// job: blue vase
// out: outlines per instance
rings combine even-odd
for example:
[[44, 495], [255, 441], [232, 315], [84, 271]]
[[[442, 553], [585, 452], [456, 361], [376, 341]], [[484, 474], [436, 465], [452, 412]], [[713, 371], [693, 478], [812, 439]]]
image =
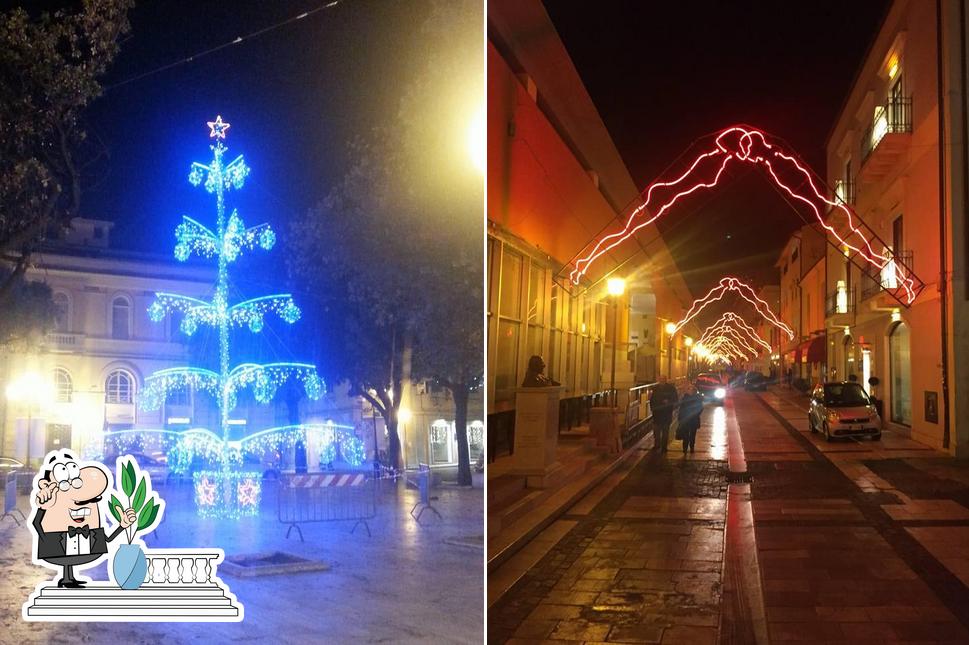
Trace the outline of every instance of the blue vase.
[[137, 589], [144, 583], [147, 571], [147, 563], [145, 555], [140, 546], [136, 544], [122, 544], [114, 555], [112, 571], [115, 582], [123, 589]]

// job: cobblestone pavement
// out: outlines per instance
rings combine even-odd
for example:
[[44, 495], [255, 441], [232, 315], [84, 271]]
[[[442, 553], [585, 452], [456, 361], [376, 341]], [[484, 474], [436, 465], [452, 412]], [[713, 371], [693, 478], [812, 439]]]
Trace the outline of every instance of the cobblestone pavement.
[[[706, 408], [696, 455], [683, 456], [676, 442], [668, 456], [651, 454], [609, 491], [589, 493], [598, 503], [578, 503], [563, 519], [571, 528], [489, 611], [489, 642], [599, 642], [708, 643], [764, 632], [771, 642], [969, 642], [969, 466], [889, 430], [880, 442], [848, 440], [829, 443], [806, 427], [806, 399], [779, 390], [761, 394], [733, 392], [726, 408]], [[727, 489], [727, 426], [731, 424], [745, 455], [750, 484], [736, 484], [742, 495], [729, 494], [730, 503], [748, 504], [753, 518], [759, 597], [741, 620], [766, 622], [767, 630], [723, 629], [724, 561], [734, 561], [724, 548]]]
[[[26, 623], [21, 618], [21, 606], [39, 581], [51, 578], [55, 572], [31, 564], [29, 531], [7, 519], [0, 522], [0, 643], [84, 642], [89, 643], [271, 643], [357, 643], [361, 642], [414, 643], [481, 643], [483, 636], [483, 493], [479, 476], [476, 488], [434, 487], [435, 505], [444, 519], [425, 513], [419, 527], [407, 513], [418, 499], [416, 491], [382, 481], [376, 518], [370, 522], [373, 538], [360, 529], [351, 535], [352, 523], [304, 524], [305, 542], [285, 538], [286, 527], [277, 521], [275, 492], [266, 489], [260, 516], [228, 522], [197, 518], [188, 485], [160, 487], [159, 492], [168, 504], [158, 540], [149, 537], [148, 548], [185, 547], [222, 547], [227, 555], [279, 551], [328, 562], [330, 571], [242, 578], [220, 574], [246, 609], [243, 623]], [[107, 580], [106, 564], [84, 572], [88, 578]], [[20, 508], [25, 508], [26, 498], [20, 497]]]

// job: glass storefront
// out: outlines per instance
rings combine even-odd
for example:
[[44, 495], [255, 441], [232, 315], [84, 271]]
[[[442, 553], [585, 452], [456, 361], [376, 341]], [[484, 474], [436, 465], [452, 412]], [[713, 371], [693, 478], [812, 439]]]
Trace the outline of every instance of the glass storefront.
[[911, 427], [912, 419], [911, 379], [910, 356], [910, 334], [909, 327], [903, 322], [899, 322], [891, 329], [889, 337], [891, 386], [891, 421]]

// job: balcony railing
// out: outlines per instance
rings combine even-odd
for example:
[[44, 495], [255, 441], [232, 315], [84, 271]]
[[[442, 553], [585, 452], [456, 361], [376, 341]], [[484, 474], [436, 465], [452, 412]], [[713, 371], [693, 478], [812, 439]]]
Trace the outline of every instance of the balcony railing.
[[879, 270], [873, 267], [866, 271], [863, 278], [863, 284], [861, 294], [861, 299], [866, 300], [875, 296], [884, 291], [898, 288], [901, 284], [902, 272], [907, 266], [909, 271], [913, 265], [913, 254], [911, 250], [907, 250], [895, 255], [898, 265], [889, 265]]
[[829, 293], [826, 299], [825, 312], [826, 317], [842, 314], [852, 314], [855, 310], [855, 306], [854, 289], [839, 289], [834, 292]]
[[835, 183], [834, 193], [838, 200], [844, 204], [853, 205], [855, 202], [855, 182], [848, 180], [837, 180]]
[[861, 142], [863, 163], [872, 154], [886, 135], [897, 133], [912, 133], [912, 101], [911, 96], [889, 100], [883, 105], [878, 106], [875, 110], [874, 116], [871, 123], [865, 132]]

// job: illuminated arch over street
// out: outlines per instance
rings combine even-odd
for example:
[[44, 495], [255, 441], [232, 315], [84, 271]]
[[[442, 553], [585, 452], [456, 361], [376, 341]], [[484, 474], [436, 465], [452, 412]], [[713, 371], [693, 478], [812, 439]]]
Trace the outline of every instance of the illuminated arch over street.
[[771, 346], [759, 336], [753, 328], [746, 324], [743, 318], [732, 312], [726, 312], [717, 322], [707, 328], [700, 337], [698, 343], [704, 344], [710, 339], [719, 335], [734, 337], [744, 344], [744, 346], [752, 351], [759, 353], [755, 346], [759, 346], [770, 353]]
[[709, 304], [720, 300], [729, 292], [734, 292], [740, 295], [744, 300], [748, 301], [763, 318], [786, 334], [790, 340], [794, 338], [794, 331], [777, 317], [766, 302], [758, 297], [752, 288], [738, 278], [728, 276], [721, 279], [718, 284], [714, 287], [703, 297], [695, 301], [683, 319], [678, 322], [673, 333], [679, 331], [683, 326], [694, 318]]
[[[755, 128], [737, 125], [724, 129], [716, 135], [714, 147], [698, 155], [684, 173], [668, 182], [658, 179], [642, 193], [642, 203], [631, 212], [622, 230], [599, 238], [575, 263], [569, 274], [571, 282], [577, 285], [595, 261], [643, 228], [655, 222], [681, 198], [701, 190], [716, 187], [731, 162], [752, 164], [763, 168], [785, 195], [808, 206], [827, 233], [847, 255], [856, 255], [883, 275], [893, 276], [890, 286], [882, 287], [905, 306], [912, 304], [924, 285], [860, 219], [852, 209], [835, 196], [827, 197], [828, 189], [822, 188], [810, 169], [772, 137]], [[832, 223], [835, 216], [842, 219], [841, 234]], [[876, 243], [883, 248], [878, 251], [872, 244]]]

